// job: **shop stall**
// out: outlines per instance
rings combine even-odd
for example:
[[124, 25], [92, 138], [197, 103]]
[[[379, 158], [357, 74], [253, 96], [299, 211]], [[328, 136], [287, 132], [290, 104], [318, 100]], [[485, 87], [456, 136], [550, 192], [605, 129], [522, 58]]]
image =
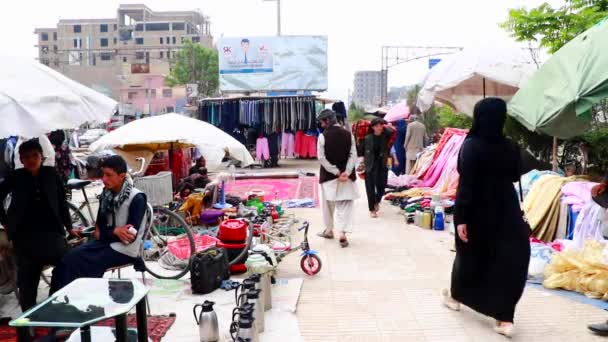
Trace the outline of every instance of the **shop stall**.
[[316, 143], [318, 135], [316, 119], [316, 115], [329, 101], [312, 96], [288, 96], [256, 97], [245, 97], [204, 99], [199, 103], [198, 118], [219, 128], [247, 146], [255, 155], [256, 162], [266, 167], [277, 167], [279, 158], [317, 158]]

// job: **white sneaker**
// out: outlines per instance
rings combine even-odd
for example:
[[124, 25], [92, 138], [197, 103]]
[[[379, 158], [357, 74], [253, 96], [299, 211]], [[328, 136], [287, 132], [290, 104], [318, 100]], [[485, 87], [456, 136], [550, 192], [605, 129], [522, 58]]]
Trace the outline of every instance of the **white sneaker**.
[[440, 294], [441, 296], [442, 304], [448, 308], [454, 311], [460, 311], [460, 303], [455, 300], [451, 297], [449, 289], [445, 288], [443, 289], [442, 289]]
[[510, 338], [514, 335], [515, 331], [515, 326], [512, 324], [504, 324], [502, 325], [497, 325], [494, 327], [494, 331], [499, 334], [504, 336]]

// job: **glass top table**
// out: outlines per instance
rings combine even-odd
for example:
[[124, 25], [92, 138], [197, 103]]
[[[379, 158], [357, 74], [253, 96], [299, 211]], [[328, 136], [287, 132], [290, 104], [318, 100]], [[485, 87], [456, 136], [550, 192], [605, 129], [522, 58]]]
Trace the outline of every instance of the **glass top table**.
[[149, 290], [140, 281], [97, 278], [82, 278], [74, 281], [54, 294], [45, 301], [24, 313], [16, 319], [10, 322], [10, 326], [19, 328], [30, 327], [47, 327], [80, 328], [83, 342], [90, 340], [90, 325], [107, 319], [116, 318], [117, 341], [122, 341], [127, 334], [126, 315], [133, 307], [137, 307], [138, 335], [144, 335], [140, 341], [147, 341], [146, 304], [145, 300]]

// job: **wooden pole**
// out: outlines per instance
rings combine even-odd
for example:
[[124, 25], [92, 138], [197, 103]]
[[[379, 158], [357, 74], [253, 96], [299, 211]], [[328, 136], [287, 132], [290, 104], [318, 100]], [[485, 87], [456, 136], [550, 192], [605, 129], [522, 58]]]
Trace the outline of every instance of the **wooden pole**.
[[558, 146], [558, 141], [557, 137], [554, 137], [553, 140], [552, 158], [553, 170], [555, 172], [559, 171], [558, 170], [558, 162], [557, 158]]

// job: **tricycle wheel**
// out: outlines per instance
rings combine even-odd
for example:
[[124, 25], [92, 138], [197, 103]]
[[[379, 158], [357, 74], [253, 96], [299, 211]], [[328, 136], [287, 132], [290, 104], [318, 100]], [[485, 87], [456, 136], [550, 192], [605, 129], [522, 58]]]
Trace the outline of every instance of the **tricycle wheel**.
[[321, 259], [316, 255], [315, 254], [312, 254], [308, 255], [304, 255], [301, 260], [300, 264], [302, 271], [308, 275], [313, 276], [320, 272], [322, 265]]

